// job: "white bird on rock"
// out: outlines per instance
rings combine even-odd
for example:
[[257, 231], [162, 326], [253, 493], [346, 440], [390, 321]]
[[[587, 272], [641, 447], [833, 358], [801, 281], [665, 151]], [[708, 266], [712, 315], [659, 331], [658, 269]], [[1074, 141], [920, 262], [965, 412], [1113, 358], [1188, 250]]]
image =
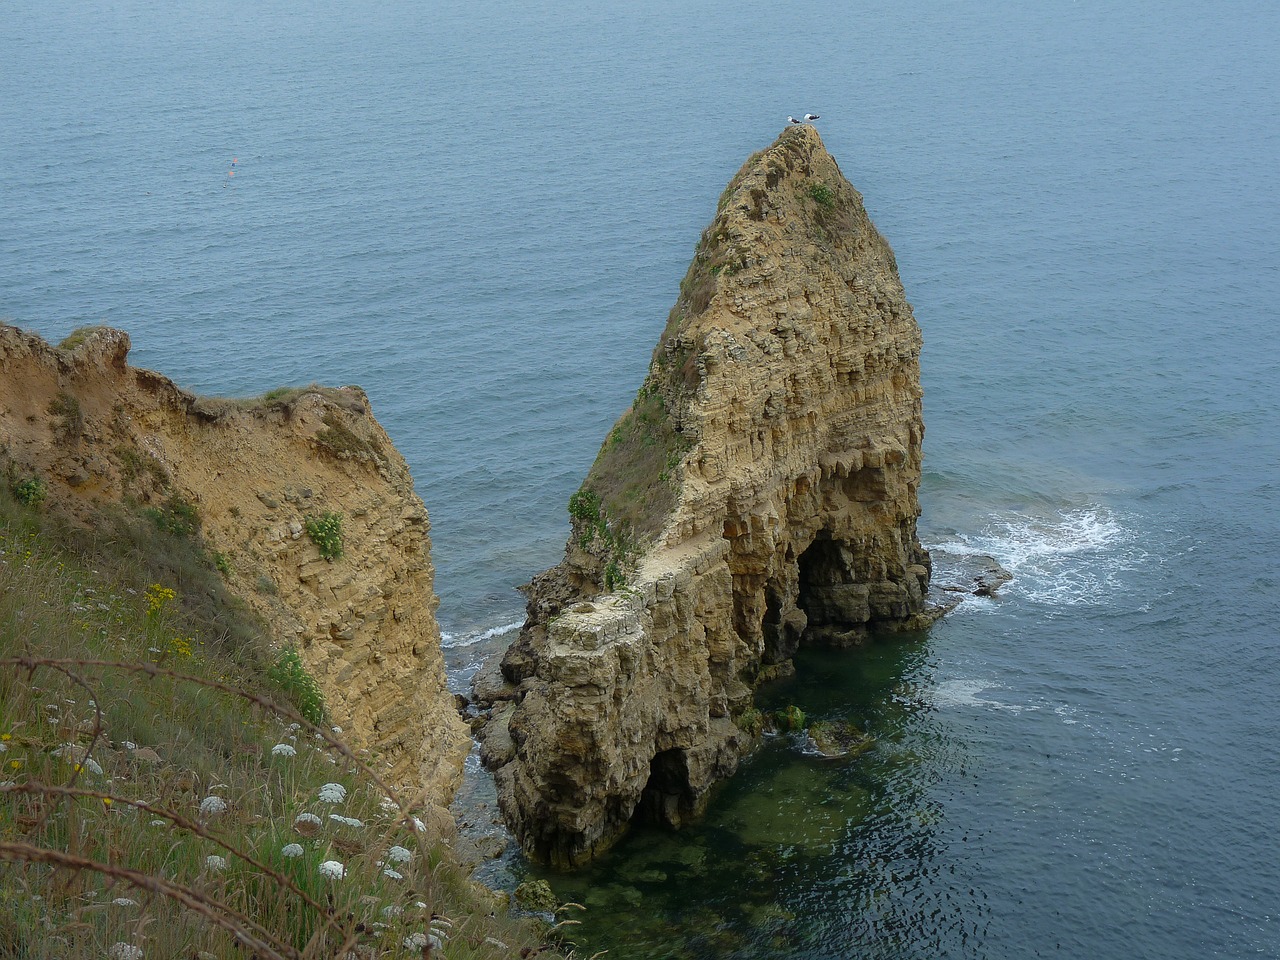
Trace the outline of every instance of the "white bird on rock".
[[820, 119], [820, 115], [809, 113], [804, 114], [804, 121], [809, 122]]
[[803, 122], [799, 120], [789, 115], [787, 118], [789, 124], [799, 124]]

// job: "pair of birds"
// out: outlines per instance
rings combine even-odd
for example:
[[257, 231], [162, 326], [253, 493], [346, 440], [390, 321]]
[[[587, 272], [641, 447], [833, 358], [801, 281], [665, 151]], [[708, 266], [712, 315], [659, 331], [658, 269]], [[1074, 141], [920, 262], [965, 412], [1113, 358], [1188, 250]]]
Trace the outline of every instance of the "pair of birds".
[[787, 119], [789, 124], [797, 124], [811, 122], [821, 118], [818, 114], [806, 113], [802, 120], [801, 120], [789, 115]]

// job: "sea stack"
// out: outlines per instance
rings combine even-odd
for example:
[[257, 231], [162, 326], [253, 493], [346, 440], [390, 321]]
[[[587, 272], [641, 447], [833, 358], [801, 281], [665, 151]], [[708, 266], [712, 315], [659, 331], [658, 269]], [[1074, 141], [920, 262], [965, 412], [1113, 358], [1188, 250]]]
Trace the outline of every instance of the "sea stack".
[[605, 851], [637, 819], [677, 825], [702, 811], [710, 786], [731, 774], [760, 733], [752, 696], [758, 683], [787, 669], [801, 644], [857, 646], [874, 630], [918, 628], [928, 622], [929, 558], [916, 536], [923, 427], [919, 363], [921, 336], [899, 279], [893, 254], [812, 125], [795, 125], [745, 163], [723, 192], [714, 220], [704, 232], [636, 399], [610, 432], [582, 487], [569, 503], [572, 528], [564, 560], [530, 584], [526, 624], [502, 663], [505, 686], [491, 681], [476, 693], [493, 707], [482, 737], [485, 760], [494, 768], [503, 815], [529, 856], [565, 868]]

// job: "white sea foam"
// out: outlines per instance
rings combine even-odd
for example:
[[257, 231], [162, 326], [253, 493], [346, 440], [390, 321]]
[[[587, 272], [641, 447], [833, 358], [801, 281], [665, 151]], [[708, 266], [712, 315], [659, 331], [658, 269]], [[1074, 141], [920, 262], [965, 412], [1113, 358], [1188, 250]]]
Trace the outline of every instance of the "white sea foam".
[[1001, 685], [992, 681], [964, 678], [956, 678], [941, 682], [926, 693], [926, 699], [937, 708], [965, 708], [994, 709], [1017, 713], [1037, 707], [1006, 703], [979, 695], [988, 691], [1001, 688]]
[[494, 639], [517, 630], [523, 625], [523, 620], [521, 620], [483, 630], [457, 633], [442, 632], [441, 638], [442, 646], [447, 647], [459, 647], [468, 646]]
[[991, 555], [1015, 577], [1000, 593], [1007, 595], [1017, 595], [1039, 602], [1057, 605], [1091, 604], [1113, 596], [1119, 584], [1119, 574], [1143, 559], [1134, 546], [1134, 537], [1118, 515], [1104, 508], [1094, 506], [1045, 515], [1002, 513], [994, 515], [986, 527], [973, 534], [956, 534], [952, 539], [931, 545], [938, 551], [958, 555]]

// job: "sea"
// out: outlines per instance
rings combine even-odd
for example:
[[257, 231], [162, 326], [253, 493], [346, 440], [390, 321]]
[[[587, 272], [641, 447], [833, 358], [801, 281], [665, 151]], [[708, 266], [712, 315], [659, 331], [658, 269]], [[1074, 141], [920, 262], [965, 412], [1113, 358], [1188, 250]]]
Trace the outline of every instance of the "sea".
[[[569, 498], [642, 379], [696, 242], [724, 186], [749, 154], [772, 143], [790, 114], [819, 113], [818, 130], [892, 246], [924, 339], [925, 469], [919, 530], [942, 582], [978, 555], [994, 556], [1014, 577], [991, 598], [971, 597], [931, 630], [846, 652], [801, 651], [796, 678], [761, 690], [763, 703], [857, 724], [876, 744], [858, 758], [824, 759], [797, 736], [771, 736], [715, 796], [704, 821], [676, 834], [639, 829], [588, 871], [547, 875], [511, 852], [483, 869], [497, 886], [543, 876], [563, 901], [580, 957], [639, 958], [1084, 958], [1110, 960], [1280, 957], [1280, 342], [1280, 6], [1268, 0], [793, 0], [668, 0], [550, 3], [543, 0], [48, 0], [6, 6], [0, 38], [0, 317], [56, 341], [83, 324], [111, 324], [133, 337], [131, 360], [204, 395], [251, 396], [281, 385], [359, 383], [405, 458], [431, 515], [439, 609], [454, 687], [510, 640], [524, 610], [518, 587], [563, 556]], [[463, 817], [492, 823], [483, 770], [471, 762]]]

